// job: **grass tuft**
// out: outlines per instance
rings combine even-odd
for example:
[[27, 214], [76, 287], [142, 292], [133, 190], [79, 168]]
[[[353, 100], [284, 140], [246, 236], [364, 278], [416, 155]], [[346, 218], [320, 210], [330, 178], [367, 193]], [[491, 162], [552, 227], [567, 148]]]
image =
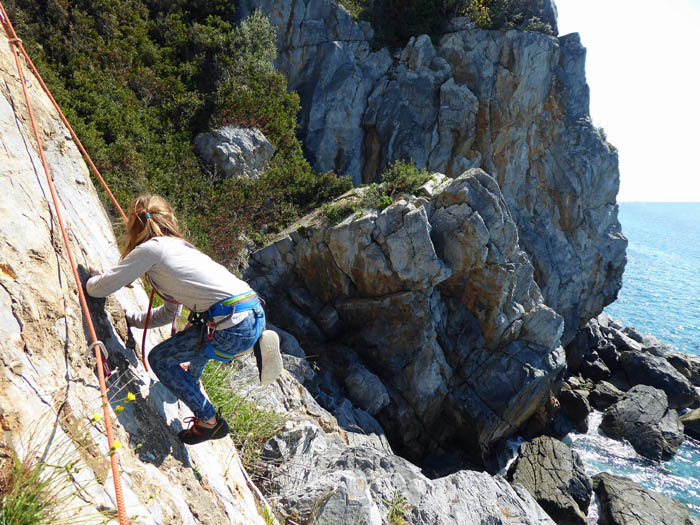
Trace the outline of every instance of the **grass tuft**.
[[231, 375], [235, 370], [236, 362], [230, 363], [217, 362], [212, 360], [208, 364], [202, 376], [202, 382], [213, 405], [220, 409], [222, 416], [228, 422], [231, 436], [239, 453], [244, 467], [250, 474], [258, 474], [262, 469], [262, 462], [261, 457], [264, 443], [271, 438], [281, 429], [285, 422], [285, 418], [271, 410], [260, 408], [253, 402], [242, 397], [237, 394], [231, 380]]

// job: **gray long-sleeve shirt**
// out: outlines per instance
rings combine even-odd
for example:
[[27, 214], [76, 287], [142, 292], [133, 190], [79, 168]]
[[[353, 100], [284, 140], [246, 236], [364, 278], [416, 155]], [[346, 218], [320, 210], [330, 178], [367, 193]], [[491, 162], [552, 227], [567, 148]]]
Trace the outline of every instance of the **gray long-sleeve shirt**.
[[[179, 302], [195, 313], [204, 311], [214, 304], [229, 297], [250, 291], [248, 284], [234, 276], [224, 267], [181, 239], [170, 237], [155, 237], [139, 245], [114, 267], [103, 273], [90, 278], [86, 286], [88, 294], [94, 297], [104, 297], [127, 285], [146, 273], [160, 295], [169, 300], [163, 305], [152, 310], [150, 324], [155, 327], [167, 324], [173, 319]], [[127, 312], [127, 319], [132, 326], [144, 328], [146, 312]], [[228, 325], [234, 325], [243, 320], [250, 312], [242, 312], [234, 315]]]

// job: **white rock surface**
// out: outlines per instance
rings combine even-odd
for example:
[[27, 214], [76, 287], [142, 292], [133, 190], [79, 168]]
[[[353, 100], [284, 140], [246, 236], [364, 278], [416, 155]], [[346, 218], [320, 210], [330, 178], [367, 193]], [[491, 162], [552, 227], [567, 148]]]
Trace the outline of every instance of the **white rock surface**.
[[[94, 355], [87, 352], [88, 338], [73, 278], [52, 205], [48, 205], [49, 191], [29, 122], [8, 40], [0, 35], [0, 182], [3, 194], [0, 203], [0, 395], [0, 423], [3, 441], [23, 455], [36, 448], [66, 460], [79, 454], [83, 467], [72, 484], [81, 487], [88, 504], [81, 499], [67, 501], [66, 517], [91, 523], [104, 522], [99, 510], [115, 509], [104, 422], [90, 423], [92, 415], [102, 413]], [[242, 472], [234, 446], [229, 439], [186, 449], [175, 436], [183, 417], [189, 415], [151, 374], [147, 373], [124, 343], [128, 333], [121, 308], [145, 307], [146, 297], [139, 283], [103, 301], [90, 300], [98, 335], [110, 351], [110, 363], [117, 371], [107, 382], [112, 415], [119, 404], [126, 407], [114, 424], [115, 438], [123, 444], [118, 453], [127, 514], [133, 523], [222, 524], [264, 523]], [[79, 265], [106, 268], [119, 259], [111, 226], [100, 203], [78, 151], [34, 78], [28, 77], [30, 95], [50, 169], [56, 187], [74, 258]], [[135, 394], [136, 401], [124, 403], [127, 391]]]
[[195, 147], [204, 160], [210, 164], [214, 165], [216, 170], [228, 177], [244, 177], [256, 178], [260, 176], [268, 164], [274, 153], [275, 149], [260, 130], [230, 126], [225, 127], [206, 133], [201, 133], [195, 137]]

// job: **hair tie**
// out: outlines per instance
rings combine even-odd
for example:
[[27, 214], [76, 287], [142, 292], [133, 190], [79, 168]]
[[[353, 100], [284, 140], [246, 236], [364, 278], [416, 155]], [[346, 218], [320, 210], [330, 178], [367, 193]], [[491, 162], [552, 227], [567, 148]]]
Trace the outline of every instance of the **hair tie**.
[[149, 219], [151, 218], [151, 214], [148, 212], [147, 211], [144, 215], [145, 219]]

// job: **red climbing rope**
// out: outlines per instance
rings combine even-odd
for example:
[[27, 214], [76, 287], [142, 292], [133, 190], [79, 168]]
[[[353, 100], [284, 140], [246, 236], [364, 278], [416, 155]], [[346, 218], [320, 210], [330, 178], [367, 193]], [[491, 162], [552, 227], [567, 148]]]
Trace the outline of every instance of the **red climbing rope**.
[[[25, 99], [27, 108], [35, 137], [41, 161], [43, 166], [53, 202], [56, 215], [78, 291], [81, 305], [92, 340], [98, 365], [103, 363], [103, 357], [99, 347], [101, 344], [98, 340], [92, 321], [79, 275], [70, 248], [68, 239], [58, 204], [58, 200], [45, 157], [41, 141], [34, 117], [19, 56], [20, 52], [29, 60], [23, 47], [22, 42], [18, 37], [1, 2], [0, 3], [0, 20], [10, 41]], [[111, 465], [120, 525], [128, 525], [122, 491], [119, 469], [118, 458], [114, 451], [114, 442], [111, 419], [108, 410], [109, 404], [106, 392], [105, 377], [103, 366], [97, 366], [106, 431], [110, 452]], [[121, 209], [113, 199], [113, 201], [126, 220]], [[42, 80], [41, 85], [49, 93]], [[36, 78], [42, 79], [35, 70]], [[75, 136], [71, 128], [71, 133]], [[63, 114], [59, 112], [64, 119]]]

